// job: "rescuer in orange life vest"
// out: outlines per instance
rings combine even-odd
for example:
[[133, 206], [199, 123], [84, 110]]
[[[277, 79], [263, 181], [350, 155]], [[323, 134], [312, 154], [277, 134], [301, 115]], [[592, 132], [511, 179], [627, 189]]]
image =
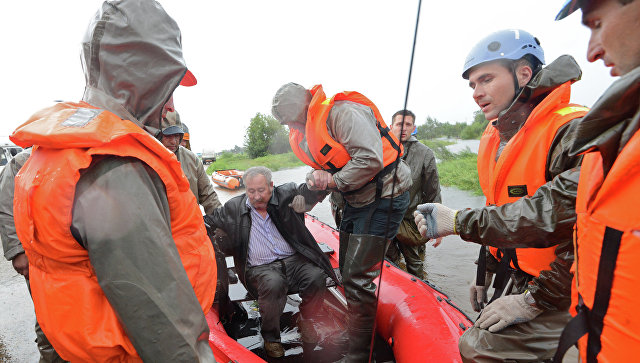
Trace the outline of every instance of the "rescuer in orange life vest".
[[34, 146], [32, 154], [15, 179], [14, 215], [17, 234], [29, 259], [29, 273], [36, 316], [44, 332], [64, 360], [81, 362], [128, 361], [215, 362], [208, 340], [208, 326], [203, 313], [211, 308], [216, 286], [216, 265], [212, 248], [194, 196], [175, 156], [156, 140], [163, 114], [172, 107], [171, 94], [181, 82], [187, 85], [196, 83], [182, 58], [180, 29], [157, 2], [150, 0], [125, 0], [118, 2], [105, 2], [90, 23], [82, 44], [81, 58], [87, 84], [81, 103], [61, 103], [40, 111], [14, 132], [11, 138], [17, 145]]
[[[567, 326], [560, 341], [556, 361], [560, 360], [565, 351], [579, 339], [578, 347], [583, 362], [607, 361], [618, 362], [629, 361], [640, 355], [640, 336], [637, 332], [640, 316], [637, 312], [638, 298], [636, 292], [640, 283], [638, 264], [640, 257], [640, 215], [637, 211], [640, 200], [638, 189], [640, 182], [640, 56], [640, 0], [620, 0], [584, 1], [568, 0], [556, 18], [561, 19], [582, 8], [582, 23], [592, 31], [587, 50], [587, 59], [592, 62], [602, 59], [606, 67], [611, 67], [611, 76], [621, 76], [603, 94], [584, 118], [573, 125], [568, 155], [584, 155], [580, 174], [569, 171], [560, 174], [551, 182], [541, 187], [533, 196], [508, 205], [487, 209], [487, 215], [499, 213], [520, 216], [519, 212], [546, 199], [547, 208], [555, 210], [568, 202], [561, 191], [577, 183], [575, 244], [576, 248], [575, 280], [572, 284], [572, 314], [578, 314]], [[495, 238], [478, 239], [464, 232], [465, 216], [478, 211], [453, 211], [440, 204], [423, 208], [425, 216], [417, 218], [426, 236], [440, 236], [458, 232], [465, 239], [502, 247], [546, 247], [555, 240], [568, 237], [573, 230], [558, 223], [545, 224], [534, 233], [516, 228]]]
[[[552, 191], [563, 196], [563, 203], [552, 206], [547, 195], [520, 205], [518, 210], [508, 209], [509, 203], [531, 195], [565, 171], [577, 174], [581, 158], [577, 156], [568, 156], [567, 143], [573, 139], [569, 129], [586, 114], [587, 108], [569, 103], [572, 83], [580, 79], [582, 72], [573, 58], [565, 54], [543, 68], [544, 54], [539, 40], [524, 30], [502, 30], [489, 35], [476, 44], [465, 61], [463, 75], [473, 90], [473, 97], [490, 123], [482, 135], [478, 156], [478, 174], [488, 207], [458, 212], [454, 231], [465, 239], [485, 244], [504, 238], [505, 231], [518, 230], [518, 238], [532, 237], [550, 229], [564, 229], [564, 235], [549, 237], [547, 249], [481, 248], [475, 282], [470, 288], [470, 300], [475, 311], [483, 311], [474, 326], [466, 331], [458, 344], [464, 361], [493, 361], [516, 360], [520, 362], [536, 362], [551, 358], [555, 352], [562, 329], [570, 319], [569, 313], [573, 255], [571, 231], [576, 219], [575, 209], [576, 183], [569, 183]], [[445, 207], [440, 204], [423, 204], [417, 208], [424, 213], [433, 205], [442, 211]], [[495, 291], [491, 299], [487, 299], [487, 291], [493, 280]], [[453, 233], [455, 211], [451, 210], [449, 222]]]
[[[316, 170], [307, 176], [310, 188], [322, 190], [328, 189], [340, 191], [346, 200], [340, 228], [340, 240], [339, 257], [343, 285], [348, 304], [348, 352], [345, 360], [352, 362], [364, 362], [368, 360], [376, 309], [376, 278], [379, 274], [382, 260], [390, 239], [394, 237], [409, 203], [409, 188], [411, 184], [411, 172], [407, 165], [400, 161], [394, 183], [394, 163], [401, 150], [400, 143], [385, 124], [375, 105], [364, 96], [356, 92], [342, 92], [330, 98], [326, 97], [320, 85], [308, 90], [296, 83], [288, 83], [279, 89], [273, 99], [272, 113], [281, 123], [289, 126], [291, 146], [298, 157]], [[392, 210], [388, 226], [387, 222], [390, 206]]]

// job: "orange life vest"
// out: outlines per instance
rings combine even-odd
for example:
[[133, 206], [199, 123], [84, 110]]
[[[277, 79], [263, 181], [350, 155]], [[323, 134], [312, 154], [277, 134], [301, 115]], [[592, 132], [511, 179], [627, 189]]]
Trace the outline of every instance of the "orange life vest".
[[72, 210], [76, 186], [81, 170], [89, 166], [94, 155], [112, 155], [137, 158], [149, 166], [159, 175], [165, 186], [169, 205], [172, 236], [189, 279], [204, 312], [209, 310], [213, 301], [216, 284], [216, 264], [212, 247], [207, 235], [196, 200], [174, 154], [134, 123], [84, 103], [61, 103], [39, 112], [14, 132], [11, 139], [19, 145], [35, 145], [32, 155], [16, 177], [14, 201], [14, 216], [18, 236], [23, 245], [29, 260], [31, 290], [38, 320], [43, 330], [61, 357], [71, 361], [141, 361], [132, 344], [98, 283], [87, 252], [71, 235]]
[[[551, 144], [559, 128], [575, 118], [583, 117], [589, 109], [577, 105], [569, 104], [571, 82], [567, 82], [555, 89], [533, 110], [523, 126], [505, 146], [497, 161], [495, 157], [500, 143], [499, 131], [489, 123], [481, 138], [477, 162], [480, 185], [486, 198], [487, 205], [501, 205], [512, 202], [526, 196], [532, 196], [539, 187], [546, 183], [546, 164]], [[511, 267], [519, 269], [533, 276], [538, 276], [542, 270], [548, 270], [555, 257], [555, 247], [540, 249], [515, 249], [517, 263], [511, 260]], [[499, 260], [503, 257], [497, 248], [491, 247], [490, 252]]]
[[604, 177], [602, 155], [596, 151], [586, 153], [582, 162], [576, 205], [577, 218], [575, 246], [576, 253], [573, 298], [573, 304], [579, 313], [575, 320], [583, 319], [584, 332], [589, 334], [578, 341], [582, 362], [623, 362], [634, 361], [640, 354], [640, 314], [637, 309], [640, 302], [640, 213], [637, 208], [640, 204], [640, 132], [636, 132], [620, 153], [608, 173]]
[[[290, 144], [296, 156], [306, 164], [316, 169], [323, 169], [334, 173], [341, 169], [351, 158], [345, 147], [331, 137], [326, 124], [331, 109], [336, 101], [349, 101], [361, 104], [370, 108], [373, 112], [377, 122], [377, 127], [382, 139], [383, 149], [383, 167], [387, 166], [394, 162], [398, 156], [398, 151], [402, 156], [402, 146], [396, 137], [389, 130], [375, 104], [359, 92], [347, 91], [337, 94], [330, 98], [326, 97], [321, 85], [316, 85], [310, 91], [313, 96], [308, 109], [304, 134], [291, 127], [289, 135]], [[299, 145], [306, 140], [310, 156]]]

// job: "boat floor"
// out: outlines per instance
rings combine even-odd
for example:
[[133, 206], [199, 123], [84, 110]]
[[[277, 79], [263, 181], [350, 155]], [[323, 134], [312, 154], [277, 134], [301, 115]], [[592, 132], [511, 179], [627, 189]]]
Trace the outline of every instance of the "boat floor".
[[[281, 341], [285, 351], [285, 356], [281, 358], [271, 358], [267, 356], [263, 346], [263, 339], [260, 334], [260, 316], [256, 300], [247, 300], [241, 297], [246, 296], [246, 290], [241, 283], [229, 284], [229, 295], [234, 301], [235, 312], [232, 319], [224, 324], [227, 334], [253, 353], [268, 362], [313, 362], [324, 363], [334, 362], [343, 357], [345, 353], [342, 348], [334, 343], [334, 339], [346, 330], [346, 310], [340, 302], [328, 291], [325, 295], [324, 311], [327, 312], [327, 316], [318, 327], [319, 341], [318, 345], [303, 343], [297, 327], [297, 323], [300, 313], [298, 307], [301, 300], [298, 294], [289, 295], [285, 308], [280, 320], [281, 330]], [[377, 335], [374, 347], [374, 362], [395, 362], [391, 347]]]

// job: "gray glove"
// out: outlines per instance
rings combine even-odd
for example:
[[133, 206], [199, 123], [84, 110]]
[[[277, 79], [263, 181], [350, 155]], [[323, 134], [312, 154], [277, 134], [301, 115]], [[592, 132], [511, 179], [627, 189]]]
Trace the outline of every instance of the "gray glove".
[[483, 329], [487, 329], [493, 333], [497, 332], [511, 325], [527, 322], [539, 315], [544, 311], [527, 302], [532, 298], [524, 296], [530, 293], [526, 292], [521, 294], [504, 296], [499, 298], [487, 306], [482, 312], [475, 324]]
[[470, 286], [470, 302], [472, 307], [474, 311], [479, 312], [484, 308], [484, 304], [488, 302], [487, 291], [492, 282], [494, 272], [487, 272], [485, 276], [485, 286], [480, 286], [475, 283]]
[[458, 211], [447, 207], [439, 203], [427, 203], [416, 206], [418, 210], [414, 211], [415, 222], [421, 235], [426, 238], [430, 239], [434, 239], [457, 233], [455, 231], [455, 218]]
[[296, 195], [288, 206], [292, 208], [296, 213], [304, 213], [310, 211], [312, 208], [312, 206], [307, 205], [305, 198], [301, 195]]

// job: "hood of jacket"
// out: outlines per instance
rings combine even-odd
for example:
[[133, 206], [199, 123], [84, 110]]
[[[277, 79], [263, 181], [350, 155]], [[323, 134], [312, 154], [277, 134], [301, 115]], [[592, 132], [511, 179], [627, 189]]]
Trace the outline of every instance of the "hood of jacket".
[[81, 58], [86, 84], [83, 100], [90, 104], [112, 112], [121, 118], [131, 120], [156, 137], [161, 126], [163, 108], [187, 71], [181, 48], [181, 34], [177, 24], [164, 10], [160, 4], [153, 0], [118, 0], [116, 1], [105, 1], [90, 23], [82, 41]]
[[639, 66], [613, 83], [595, 103], [588, 114], [571, 130], [574, 141], [571, 151], [571, 156], [591, 150], [596, 149], [602, 154], [604, 171], [606, 174], [619, 154], [630, 139], [640, 128], [640, 68]]
[[497, 128], [500, 133], [501, 141], [508, 142], [522, 126], [525, 122], [534, 108], [549, 94], [555, 89], [561, 85], [569, 81], [575, 82], [581, 78], [582, 72], [579, 66], [573, 57], [568, 55], [563, 55], [538, 72], [522, 90], [509, 107], [500, 113], [498, 119], [492, 122], [493, 126]]

